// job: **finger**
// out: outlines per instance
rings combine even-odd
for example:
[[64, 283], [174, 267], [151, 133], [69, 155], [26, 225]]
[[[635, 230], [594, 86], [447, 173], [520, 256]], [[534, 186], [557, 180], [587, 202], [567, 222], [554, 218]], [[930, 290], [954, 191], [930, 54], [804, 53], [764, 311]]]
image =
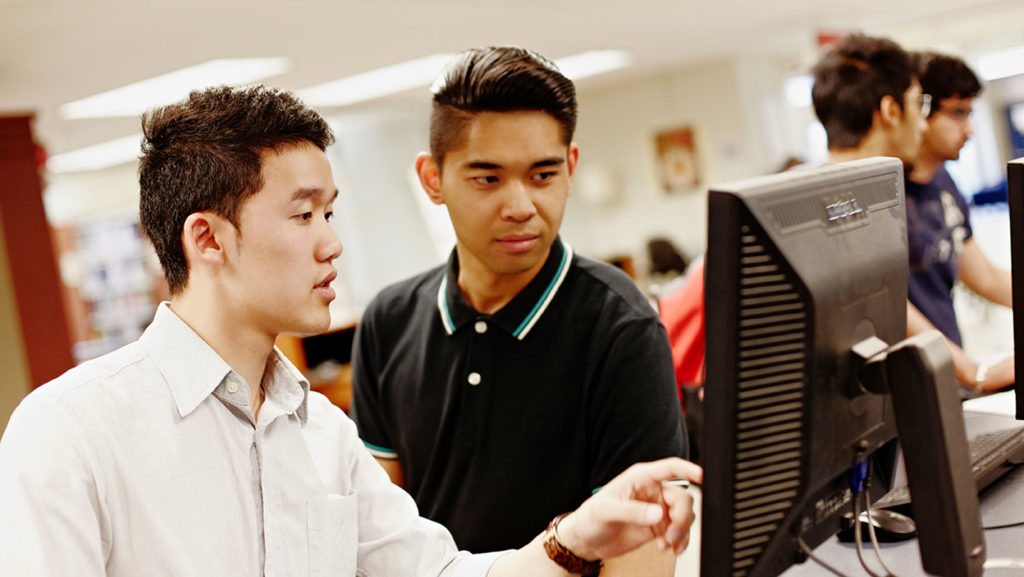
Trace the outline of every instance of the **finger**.
[[693, 463], [677, 457], [670, 457], [647, 463], [641, 463], [631, 467], [632, 474], [640, 480], [649, 480], [666, 481], [672, 479], [684, 479], [699, 484], [703, 481], [703, 471], [701, 467]]
[[593, 513], [600, 521], [635, 525], [640, 526], [650, 526], [661, 522], [666, 516], [666, 509], [660, 504], [651, 503], [633, 500], [606, 500]]
[[665, 510], [669, 521], [664, 529], [664, 537], [668, 544], [672, 545], [677, 551], [688, 543], [690, 530], [695, 520], [694, 499], [690, 492], [674, 487], [667, 487], [663, 494], [663, 501], [665, 505]]

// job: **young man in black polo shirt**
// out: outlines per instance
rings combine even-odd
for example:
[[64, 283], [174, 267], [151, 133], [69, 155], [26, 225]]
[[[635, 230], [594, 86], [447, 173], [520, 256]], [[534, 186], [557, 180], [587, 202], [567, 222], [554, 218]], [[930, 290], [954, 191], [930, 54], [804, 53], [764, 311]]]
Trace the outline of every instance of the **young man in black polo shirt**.
[[[491, 48], [466, 51], [449, 66], [435, 90], [430, 132], [431, 154], [421, 154], [415, 163], [421, 184], [432, 202], [446, 206], [458, 239], [448, 263], [383, 290], [367, 309], [357, 333], [354, 355], [354, 414], [363, 440], [396, 481], [410, 490], [424, 515], [447, 526], [461, 548], [477, 551], [513, 546], [539, 533], [554, 515], [574, 508], [632, 463], [685, 453], [685, 437], [667, 338], [655, 312], [626, 274], [608, 265], [578, 256], [558, 235], [578, 156], [573, 139], [577, 110], [574, 86], [552, 63], [532, 52], [515, 48]], [[675, 558], [647, 547], [630, 559], [609, 562], [609, 573], [671, 575]]]

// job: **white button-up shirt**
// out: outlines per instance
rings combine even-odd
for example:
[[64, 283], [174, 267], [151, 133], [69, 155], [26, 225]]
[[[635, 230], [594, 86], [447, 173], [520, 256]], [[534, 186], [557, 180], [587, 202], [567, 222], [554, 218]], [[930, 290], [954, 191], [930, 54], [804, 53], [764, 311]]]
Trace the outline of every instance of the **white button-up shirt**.
[[495, 556], [459, 553], [445, 528], [419, 517], [412, 498], [393, 484], [360, 443], [354, 424], [322, 395], [310, 392], [307, 380], [277, 351], [263, 383], [267, 397], [254, 424], [248, 405], [249, 387], [211, 348], [164, 304], [159, 307], [153, 323], [137, 342], [74, 369], [30, 394], [13, 413], [0, 444], [0, 574], [21, 576], [252, 576], [359, 575], [388, 576], [485, 574]]

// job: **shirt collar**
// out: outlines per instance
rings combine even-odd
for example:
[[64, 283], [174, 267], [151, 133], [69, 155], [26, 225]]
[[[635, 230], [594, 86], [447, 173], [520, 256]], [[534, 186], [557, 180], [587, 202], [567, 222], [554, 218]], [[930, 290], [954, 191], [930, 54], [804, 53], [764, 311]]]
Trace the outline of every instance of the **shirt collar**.
[[[232, 369], [199, 335], [171, 310], [167, 301], [159, 305], [153, 321], [140, 338], [139, 342], [165, 379], [169, 386], [180, 416], [184, 418], [192, 412], [209, 396], [231, 378], [238, 378]], [[268, 376], [263, 383], [268, 401], [273, 401], [289, 413], [294, 412], [304, 422], [306, 418], [309, 383], [298, 370], [276, 347]]]
[[[490, 316], [490, 321], [520, 340], [525, 338], [553, 300], [568, 273], [573, 256], [573, 249], [558, 237], [553, 244], [547, 260], [534, 279], [502, 309]], [[437, 298], [439, 313], [446, 332], [451, 335], [468, 323], [482, 316], [466, 301], [457, 284], [459, 268], [457, 253], [453, 249], [439, 288]]]

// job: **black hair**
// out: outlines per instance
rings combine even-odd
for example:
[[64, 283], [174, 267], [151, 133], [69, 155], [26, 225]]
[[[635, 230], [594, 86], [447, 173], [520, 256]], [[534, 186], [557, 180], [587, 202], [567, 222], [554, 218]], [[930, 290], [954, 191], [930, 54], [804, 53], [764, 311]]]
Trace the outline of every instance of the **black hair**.
[[932, 52], [921, 52], [914, 54], [915, 68], [924, 93], [931, 95], [933, 102], [931, 114], [936, 113], [939, 109], [938, 104], [945, 98], [974, 98], [981, 92], [982, 86], [978, 78], [962, 59], [953, 56]]
[[910, 88], [916, 76], [909, 54], [893, 41], [854, 33], [840, 41], [830, 49], [813, 68], [814, 81], [812, 96], [815, 112], [826, 130], [829, 148], [856, 148], [871, 129], [874, 110], [879, 110], [883, 97], [891, 95], [902, 107], [905, 92]]
[[243, 202], [262, 188], [262, 153], [309, 141], [323, 151], [334, 141], [333, 133], [323, 118], [288, 92], [261, 86], [237, 88], [222, 86], [193, 92], [183, 101], [153, 110], [142, 116], [143, 140], [139, 169], [141, 226], [155, 248], [172, 295], [180, 293], [187, 284], [189, 271], [181, 240], [184, 224], [190, 214], [211, 210], [238, 227], [237, 215]]
[[555, 64], [535, 52], [517, 47], [489, 47], [468, 50], [461, 53], [447, 66], [433, 89], [433, 105], [430, 123], [430, 150], [439, 165], [443, 165], [444, 156], [461, 145], [466, 126], [475, 114], [483, 112], [540, 111], [550, 114], [560, 124], [562, 139], [567, 146], [571, 141], [575, 130], [578, 112], [575, 88], [572, 82], [560, 72]]

